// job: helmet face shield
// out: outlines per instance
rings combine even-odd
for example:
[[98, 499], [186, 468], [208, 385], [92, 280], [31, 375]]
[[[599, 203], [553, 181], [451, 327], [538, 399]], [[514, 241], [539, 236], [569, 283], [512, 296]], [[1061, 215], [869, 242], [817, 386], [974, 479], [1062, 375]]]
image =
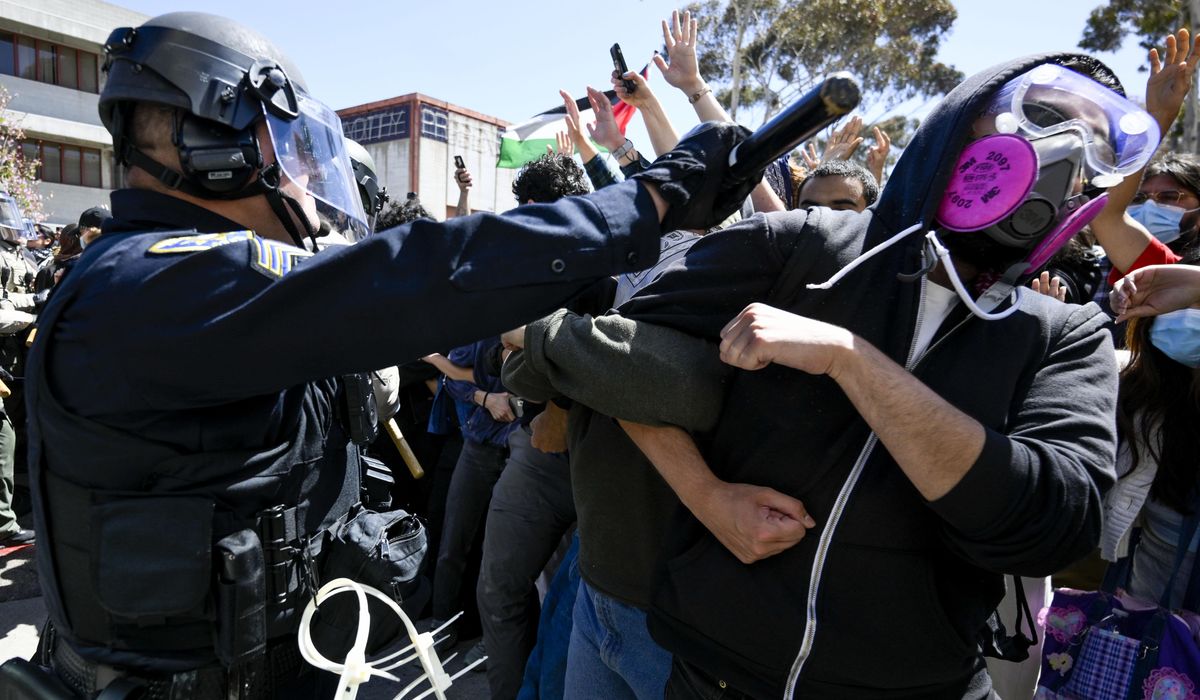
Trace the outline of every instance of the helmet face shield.
[[985, 114], [994, 118], [996, 130], [1001, 133], [1014, 133], [1034, 140], [1073, 131], [1083, 142], [1084, 177], [1088, 185], [1100, 188], [1112, 187], [1145, 165], [1158, 147], [1160, 131], [1154, 119], [1140, 107], [1093, 80], [1070, 69], [1054, 64], [1043, 64], [1010, 81], [997, 92]]
[[366, 231], [367, 219], [360, 201], [350, 162], [344, 149], [341, 122], [330, 108], [303, 93], [298, 93], [299, 114], [295, 119], [286, 120], [264, 110], [270, 136], [277, 161], [286, 177], [315, 198], [318, 208], [343, 230]]

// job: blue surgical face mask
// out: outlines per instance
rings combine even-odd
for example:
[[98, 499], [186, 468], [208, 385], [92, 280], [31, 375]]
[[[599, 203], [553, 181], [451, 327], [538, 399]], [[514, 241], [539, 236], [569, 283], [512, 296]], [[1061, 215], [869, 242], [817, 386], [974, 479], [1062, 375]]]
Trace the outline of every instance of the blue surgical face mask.
[[1200, 309], [1189, 308], [1166, 313], [1158, 316], [1154, 319], [1150, 334], [1151, 343], [1169, 357], [1179, 363], [1192, 368], [1200, 368]]
[[1180, 235], [1180, 222], [1187, 210], [1177, 206], [1160, 204], [1152, 200], [1148, 200], [1142, 204], [1129, 206], [1126, 211], [1134, 220], [1141, 224], [1162, 243], [1167, 244], [1177, 239]]

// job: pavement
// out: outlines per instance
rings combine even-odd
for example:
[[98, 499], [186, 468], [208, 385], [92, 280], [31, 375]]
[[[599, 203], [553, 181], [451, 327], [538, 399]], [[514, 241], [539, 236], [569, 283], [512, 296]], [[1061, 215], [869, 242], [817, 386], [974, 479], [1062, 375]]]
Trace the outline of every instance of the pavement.
[[[33, 559], [34, 546], [0, 549], [0, 636], [0, 662], [15, 657], [30, 658], [35, 652], [41, 627], [46, 617]], [[376, 677], [361, 687], [358, 696], [364, 700], [391, 700], [422, 672], [416, 661], [392, 672], [400, 678], [400, 684]], [[448, 700], [485, 700], [490, 697], [485, 674], [476, 669], [468, 672], [458, 679], [445, 694]], [[462, 657], [479, 638], [460, 641], [452, 651], [458, 656], [445, 663], [446, 672], [452, 676], [463, 667]], [[405, 697], [414, 698], [430, 687], [424, 682], [420, 687], [413, 690]]]

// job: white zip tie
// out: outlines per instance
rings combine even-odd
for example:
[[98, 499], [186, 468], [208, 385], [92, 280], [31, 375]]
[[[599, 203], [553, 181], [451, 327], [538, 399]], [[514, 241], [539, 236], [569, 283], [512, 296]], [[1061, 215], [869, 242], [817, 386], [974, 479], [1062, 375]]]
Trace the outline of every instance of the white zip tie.
[[[451, 676], [446, 673], [434, 647], [442, 638], [435, 640], [435, 636], [456, 620], [462, 613], [458, 614], [431, 632], [418, 633], [410, 619], [393, 599], [373, 588], [345, 578], [337, 578], [325, 584], [309, 602], [303, 613], [298, 633], [299, 650], [306, 661], [318, 669], [340, 674], [339, 686], [333, 700], [356, 700], [358, 686], [376, 676], [398, 682], [399, 678], [389, 672], [418, 658], [424, 672], [401, 690], [394, 700], [402, 700], [423, 682], [428, 681], [431, 687], [411, 700], [418, 700], [434, 693], [439, 700], [446, 700], [444, 692], [463, 674], [487, 660], [486, 655]], [[311, 620], [318, 606], [331, 596], [352, 591], [358, 599], [359, 617], [354, 643], [341, 664], [325, 658], [316, 648], [311, 638]], [[370, 624], [367, 595], [374, 597], [389, 607], [403, 622], [411, 644], [385, 657], [370, 662], [364, 657]], [[399, 661], [389, 666], [382, 665], [403, 656]], [[456, 655], [451, 655], [446, 661], [453, 659]]]

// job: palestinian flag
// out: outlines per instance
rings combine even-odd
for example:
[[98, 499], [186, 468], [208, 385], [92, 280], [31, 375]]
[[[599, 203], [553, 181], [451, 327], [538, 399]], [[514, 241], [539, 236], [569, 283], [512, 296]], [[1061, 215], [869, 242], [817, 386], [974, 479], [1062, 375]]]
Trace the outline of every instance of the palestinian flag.
[[[566, 130], [565, 120], [566, 108], [561, 104], [554, 108], [543, 112], [522, 123], [510, 126], [503, 132], [497, 168], [518, 168], [546, 153], [547, 146], [554, 147], [556, 133]], [[620, 100], [613, 89], [603, 93], [612, 105], [615, 119], [623, 135], [636, 109]], [[586, 124], [596, 121], [586, 95], [576, 101], [582, 123], [583, 133], [587, 133]], [[648, 64], [640, 73], [646, 78], [648, 72]], [[597, 150], [606, 150], [597, 145]]]

